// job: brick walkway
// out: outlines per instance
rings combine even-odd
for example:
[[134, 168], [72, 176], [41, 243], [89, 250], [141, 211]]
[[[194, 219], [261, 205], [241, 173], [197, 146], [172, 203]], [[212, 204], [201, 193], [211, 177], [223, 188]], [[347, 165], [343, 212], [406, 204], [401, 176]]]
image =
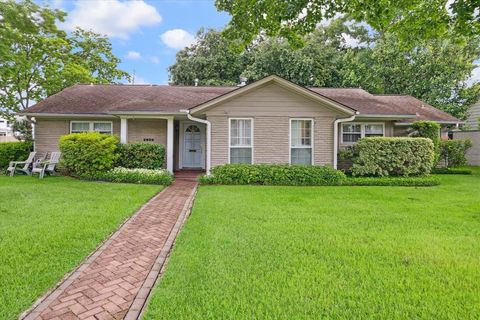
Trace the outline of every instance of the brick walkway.
[[144, 206], [97, 250], [72, 273], [60, 283], [58, 287], [39, 300], [21, 319], [63, 319], [121, 319], [125, 318], [134, 319], [138, 317], [171, 247], [174, 239], [188, 212], [192, 203], [197, 183], [190, 175], [183, 179], [179, 178], [170, 186], [157, 195]]

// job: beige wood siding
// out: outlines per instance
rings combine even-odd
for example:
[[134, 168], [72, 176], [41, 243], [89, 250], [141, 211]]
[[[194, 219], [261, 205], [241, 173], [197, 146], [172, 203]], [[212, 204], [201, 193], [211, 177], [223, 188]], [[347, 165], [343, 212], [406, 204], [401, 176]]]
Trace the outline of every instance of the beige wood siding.
[[[128, 137], [127, 139], [128, 143], [139, 142], [143, 142], [161, 144], [166, 146], [167, 140], [167, 120], [163, 119], [128, 119]], [[144, 139], [153, 139], [153, 141], [144, 141]]]
[[276, 116], [299, 117], [303, 117], [330, 116], [334, 117], [338, 115], [346, 116], [345, 114], [335, 110], [325, 104], [315, 101], [281, 86], [277, 84], [269, 84], [243, 94], [221, 104], [205, 112], [206, 116], [221, 115], [230, 115], [247, 117], [258, 116]]
[[480, 130], [479, 124], [480, 118], [480, 101], [479, 101], [471, 107], [468, 112], [468, 116], [466, 122], [467, 127], [472, 130]]
[[224, 116], [209, 116], [208, 119], [211, 123], [211, 166], [213, 167], [222, 164], [228, 163], [228, 117]]
[[[59, 140], [61, 136], [65, 135], [70, 133], [70, 120], [66, 119], [60, 120], [46, 119], [38, 118], [38, 116], [36, 120], [35, 131], [35, 151], [42, 155], [48, 152], [57, 151], [59, 150]], [[115, 120], [95, 119], [87, 118], [89, 119], [76, 119], [72, 121], [112, 121], [112, 129], [114, 135], [119, 136], [120, 132], [120, 121], [116, 119]]]
[[253, 118], [254, 129], [253, 158], [253, 163], [289, 163], [290, 151], [290, 118], [305, 118], [314, 119], [314, 165], [333, 165], [333, 123], [336, 117], [345, 117], [346, 115], [309, 99], [299, 94], [284, 88], [276, 84], [270, 84], [225, 102], [205, 112], [207, 118], [212, 124], [212, 144], [211, 148], [212, 156], [211, 163], [212, 167], [229, 162], [229, 145], [228, 140], [229, 118], [244, 117]]
[[70, 126], [70, 121], [66, 120], [43, 120], [37, 118], [35, 126], [35, 151], [41, 155], [43, 155], [48, 152], [59, 151], [59, 141], [60, 137], [64, 135], [69, 134]]

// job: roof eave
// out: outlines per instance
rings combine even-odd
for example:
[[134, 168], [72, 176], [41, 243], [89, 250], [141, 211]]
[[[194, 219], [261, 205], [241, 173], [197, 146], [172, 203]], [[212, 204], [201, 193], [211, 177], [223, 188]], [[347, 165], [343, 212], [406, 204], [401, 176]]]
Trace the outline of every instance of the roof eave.
[[108, 112], [108, 114], [117, 116], [128, 115], [132, 116], [137, 115], [162, 115], [166, 116], [171, 115], [171, 116], [180, 115], [184, 115], [185, 113], [180, 111], [176, 112], [156, 111], [110, 111], [112, 112]]
[[[420, 121], [432, 121], [441, 124], [450, 124], [454, 125], [461, 124], [465, 124], [465, 121], [459, 121], [461, 120], [455, 121], [451, 120], [417, 120]], [[409, 126], [413, 124], [415, 122], [398, 122], [394, 124], [397, 126]]]
[[77, 118], [94, 117], [101, 118], [105, 117], [106, 118], [111, 118], [115, 116], [113, 115], [112, 115], [104, 113], [58, 113], [36, 112], [18, 112], [17, 115], [33, 117], [68, 117]]
[[369, 118], [373, 119], [390, 120], [394, 120], [409, 119], [414, 118], [417, 116], [414, 114], [366, 114], [361, 114], [357, 115], [357, 118], [365, 118], [365, 119]]

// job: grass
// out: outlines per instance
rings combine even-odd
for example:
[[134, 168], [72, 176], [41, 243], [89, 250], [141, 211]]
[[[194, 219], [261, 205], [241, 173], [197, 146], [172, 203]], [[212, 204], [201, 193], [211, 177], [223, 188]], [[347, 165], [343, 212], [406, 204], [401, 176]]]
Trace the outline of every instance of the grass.
[[64, 275], [75, 267], [129, 216], [159, 190], [159, 186], [132, 185], [88, 182], [62, 177], [49, 177], [42, 180], [24, 176], [12, 177], [0, 176], [0, 319], [14, 319], [40, 296], [59, 281]]
[[358, 319], [362, 318], [389, 319], [475, 319], [480, 313], [480, 168], [475, 168], [472, 175], [438, 175], [442, 185], [428, 188], [396, 187], [276, 187], [254, 186], [202, 186], [199, 191], [192, 214], [178, 238], [165, 274], [157, 286], [144, 319]]

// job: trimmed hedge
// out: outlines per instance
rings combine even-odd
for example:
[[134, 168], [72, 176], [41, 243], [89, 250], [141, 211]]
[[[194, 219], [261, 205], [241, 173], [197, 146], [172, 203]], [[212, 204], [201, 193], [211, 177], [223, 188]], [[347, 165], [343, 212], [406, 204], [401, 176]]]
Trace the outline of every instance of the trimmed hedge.
[[434, 160], [434, 146], [431, 140], [427, 138], [401, 138], [374, 137], [370, 138], [363, 138], [358, 141], [356, 147], [358, 151], [358, 155], [352, 168], [352, 174], [355, 176], [401, 176], [424, 175], [429, 174], [432, 168]]
[[157, 144], [141, 143], [134, 143], [132, 144], [120, 144], [117, 149], [118, 157], [116, 164], [117, 167], [132, 168], [157, 169], [163, 168], [165, 162], [165, 146]]
[[97, 132], [90, 132], [88, 133], [76, 133], [65, 135], [60, 138], [60, 148], [62, 155], [61, 165], [71, 174], [76, 176], [93, 175], [100, 172], [104, 172], [112, 169], [118, 156], [115, 152], [118, 144], [118, 137], [107, 134], [101, 134]]
[[436, 186], [440, 184], [440, 180], [433, 176], [421, 176], [419, 177], [349, 177], [343, 185], [348, 186], [398, 186], [417, 187], [421, 187]]
[[0, 168], [2, 171], [7, 168], [11, 161], [23, 161], [27, 159], [29, 154], [33, 149], [33, 144], [30, 142], [5, 142], [0, 144]]
[[260, 185], [284, 185], [303, 186], [326, 185], [338, 185], [345, 181], [346, 177], [344, 173], [330, 167], [322, 166], [286, 165], [260, 164], [256, 165], [242, 164], [226, 164], [213, 168], [210, 176], [204, 176], [200, 177], [200, 184], [247, 185], [251, 184]]
[[468, 140], [451, 140], [441, 141], [440, 146], [440, 159], [444, 161], [447, 168], [463, 166], [467, 164], [466, 152], [472, 147], [472, 141]]
[[92, 174], [87, 175], [83, 175], [82, 178], [89, 180], [102, 181], [121, 183], [149, 184], [165, 185], [166, 186], [171, 184], [173, 180], [173, 177], [168, 171], [161, 169], [154, 170], [150, 169], [134, 169], [122, 168], [118, 167], [111, 170], [104, 172], [99, 172]]

